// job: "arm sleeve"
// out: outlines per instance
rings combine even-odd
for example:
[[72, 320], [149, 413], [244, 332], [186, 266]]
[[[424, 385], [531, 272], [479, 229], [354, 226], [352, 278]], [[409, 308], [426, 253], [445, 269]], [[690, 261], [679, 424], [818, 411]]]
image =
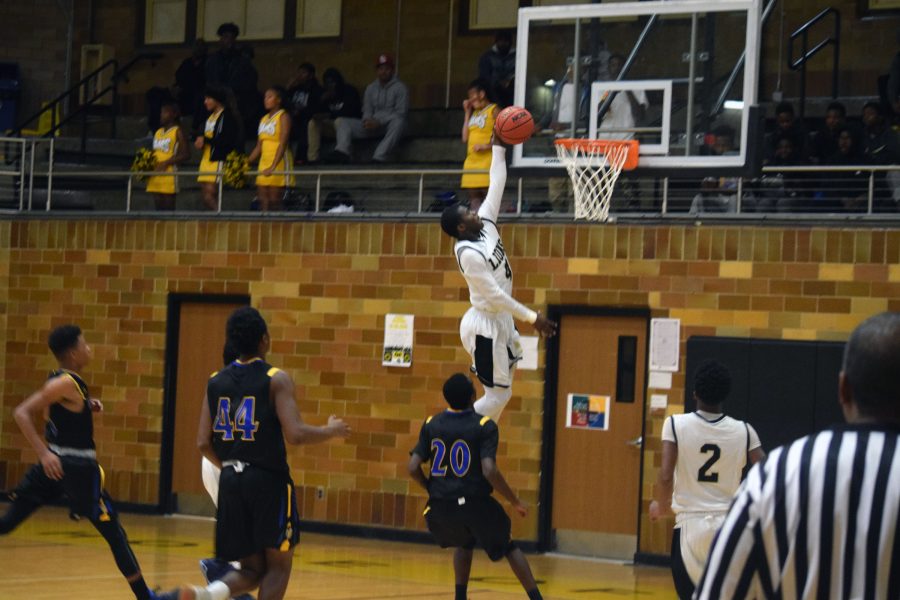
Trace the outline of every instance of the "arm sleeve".
[[503, 146], [495, 145], [492, 148], [493, 155], [490, 169], [488, 190], [484, 201], [479, 209], [478, 216], [496, 223], [499, 213], [503, 193], [505, 189], [507, 176], [506, 157], [506, 150]]
[[430, 460], [430, 446], [429, 437], [427, 432], [428, 424], [426, 421], [421, 427], [418, 441], [415, 447], [412, 449], [411, 454], [416, 454], [426, 461]]
[[462, 250], [459, 258], [461, 267], [467, 281], [491, 306], [494, 310], [507, 312], [520, 320], [534, 323], [537, 318], [537, 313], [520, 303], [500, 288], [489, 269], [484, 258], [476, 250]]
[[678, 444], [677, 443], [677, 439], [675, 435], [674, 428], [673, 418], [671, 416], [665, 420], [662, 430], [662, 441], [666, 441]]
[[488, 420], [482, 428], [482, 437], [480, 451], [480, 458], [488, 458], [496, 460], [496, 455], [499, 442], [499, 432], [498, 427], [493, 420]]
[[761, 447], [761, 442], [757, 432], [753, 427], [753, 426], [748, 423], [747, 425], [748, 429], [749, 439], [748, 447], [748, 451], [751, 451], [757, 448]]
[[758, 548], [754, 531], [760, 524], [760, 505], [759, 501], [762, 485], [762, 475], [763, 464], [759, 463], [752, 468], [746, 482], [737, 495], [716, 538], [710, 551], [704, 572], [697, 586], [694, 598], [701, 600], [724, 598], [747, 598], [750, 584], [759, 577], [759, 561], [764, 559], [765, 548]]

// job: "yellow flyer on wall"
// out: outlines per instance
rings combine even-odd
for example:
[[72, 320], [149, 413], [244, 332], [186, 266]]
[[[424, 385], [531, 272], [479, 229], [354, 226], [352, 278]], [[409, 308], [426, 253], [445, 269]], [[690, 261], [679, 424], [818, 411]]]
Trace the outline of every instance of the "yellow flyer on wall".
[[386, 314], [385, 319], [385, 330], [382, 366], [410, 367], [412, 363], [412, 355], [414, 335], [414, 315]]

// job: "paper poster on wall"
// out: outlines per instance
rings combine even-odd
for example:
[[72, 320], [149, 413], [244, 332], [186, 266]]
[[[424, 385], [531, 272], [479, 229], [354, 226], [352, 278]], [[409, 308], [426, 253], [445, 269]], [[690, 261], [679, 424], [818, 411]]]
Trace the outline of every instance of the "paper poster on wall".
[[680, 339], [680, 319], [673, 319], [653, 318], [651, 322], [649, 367], [651, 371], [664, 371], [677, 372], [679, 367]]
[[576, 428], [598, 430], [608, 430], [610, 417], [610, 397], [598, 395], [569, 393], [567, 399], [567, 414], [566, 427], [571, 428]]
[[411, 367], [414, 335], [414, 315], [386, 314], [383, 355], [382, 366]]
[[538, 370], [538, 336], [521, 336], [520, 341], [522, 349], [522, 360], [518, 363], [517, 368], [521, 370]]

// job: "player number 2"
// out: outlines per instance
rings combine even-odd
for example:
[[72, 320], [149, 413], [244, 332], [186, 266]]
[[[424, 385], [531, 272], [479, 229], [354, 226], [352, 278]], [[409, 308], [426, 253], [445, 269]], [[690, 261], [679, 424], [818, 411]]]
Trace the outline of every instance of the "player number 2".
[[[449, 466], [453, 473], [458, 477], [462, 477], [468, 472], [471, 462], [471, 451], [465, 441], [461, 440], [457, 440], [452, 444], [449, 454]], [[444, 477], [447, 473], [447, 468], [444, 464], [444, 461], [447, 456], [447, 450], [445, 442], [441, 438], [436, 438], [432, 440], [431, 448], [433, 453], [431, 475], [435, 477]]]
[[231, 399], [227, 397], [221, 397], [218, 404], [218, 408], [213, 428], [213, 432], [222, 433], [222, 441], [233, 441], [235, 428], [240, 433], [242, 441], [254, 441], [259, 424], [255, 419], [255, 397], [247, 396], [242, 399], [235, 412], [234, 421], [231, 420]]
[[710, 470], [719, 459], [721, 455], [721, 450], [719, 446], [711, 443], [707, 443], [702, 446], [700, 450], [703, 454], [712, 452], [712, 455], [699, 470], [698, 475], [698, 481], [703, 482], [718, 482], [719, 477], [717, 473], [710, 473]]

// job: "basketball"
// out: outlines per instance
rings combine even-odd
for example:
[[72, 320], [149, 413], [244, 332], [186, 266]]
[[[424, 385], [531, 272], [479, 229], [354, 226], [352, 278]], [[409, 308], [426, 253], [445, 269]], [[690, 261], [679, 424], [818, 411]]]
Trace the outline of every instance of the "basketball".
[[494, 130], [502, 142], [512, 145], [521, 144], [530, 138], [534, 132], [534, 121], [530, 112], [523, 107], [511, 106], [503, 110], [497, 115]]

